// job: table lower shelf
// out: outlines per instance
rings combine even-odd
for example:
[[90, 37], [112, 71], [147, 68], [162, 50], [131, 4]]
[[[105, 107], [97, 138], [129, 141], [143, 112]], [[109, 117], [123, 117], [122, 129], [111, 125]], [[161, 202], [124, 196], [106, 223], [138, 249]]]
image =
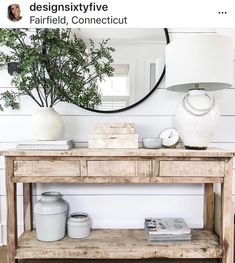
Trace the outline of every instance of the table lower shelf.
[[144, 230], [134, 229], [129, 230], [123, 229], [101, 229], [99, 230], [92, 230], [91, 234], [88, 238], [79, 240], [66, 237], [62, 240], [54, 242], [41, 242], [36, 239], [35, 231], [26, 232], [20, 237], [16, 254], [16, 258], [21, 259], [34, 259], [57, 258], [69, 258], [92, 259], [130, 259], [153, 258], [222, 258], [222, 248], [219, 243], [219, 238], [214, 234], [211, 231], [199, 229], [192, 229], [192, 241], [178, 242], [161, 242], [150, 244], [147, 242], [146, 235]]

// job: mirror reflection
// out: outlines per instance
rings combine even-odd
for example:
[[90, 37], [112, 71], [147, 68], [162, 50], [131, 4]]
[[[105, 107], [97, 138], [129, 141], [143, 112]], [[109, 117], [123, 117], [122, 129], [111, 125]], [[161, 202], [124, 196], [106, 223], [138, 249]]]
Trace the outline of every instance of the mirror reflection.
[[87, 29], [83, 28], [79, 30], [79, 36], [83, 38], [88, 43], [90, 38], [98, 45], [103, 39], [109, 39], [108, 46], [112, 47], [116, 50], [112, 53], [113, 61], [112, 66], [114, 70], [112, 77], [107, 77], [101, 82], [99, 82], [99, 87], [101, 94], [101, 104], [96, 106], [95, 110], [100, 111], [109, 112], [123, 110], [137, 103], [147, 96], [156, 86], [163, 73], [165, 64], [164, 58], [165, 48], [167, 42], [164, 29], [154, 28], [120, 28], [116, 29], [110, 28], [102, 28], [98, 29], [91, 28]]

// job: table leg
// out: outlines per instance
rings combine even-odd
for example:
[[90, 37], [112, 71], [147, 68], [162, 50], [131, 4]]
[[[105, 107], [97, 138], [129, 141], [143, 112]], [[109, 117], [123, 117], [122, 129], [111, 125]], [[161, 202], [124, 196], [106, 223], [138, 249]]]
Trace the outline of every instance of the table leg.
[[5, 165], [6, 177], [7, 200], [7, 263], [14, 263], [16, 262], [15, 258], [17, 243], [17, 210], [16, 189], [16, 185], [13, 181], [13, 172], [14, 159], [11, 157], [6, 157]]
[[24, 219], [24, 231], [31, 231], [32, 229], [32, 184], [30, 183], [24, 183], [23, 186], [23, 195]]
[[214, 196], [213, 183], [206, 183], [208, 184], [204, 184], [204, 227], [205, 229], [213, 231], [214, 225]]
[[233, 220], [233, 216], [232, 195], [232, 159], [228, 159], [225, 163], [225, 174], [224, 181], [221, 188], [222, 205], [221, 210], [222, 208], [222, 225], [221, 242], [223, 245], [223, 256], [222, 263], [233, 263], [233, 236], [234, 232], [233, 227], [234, 223]]

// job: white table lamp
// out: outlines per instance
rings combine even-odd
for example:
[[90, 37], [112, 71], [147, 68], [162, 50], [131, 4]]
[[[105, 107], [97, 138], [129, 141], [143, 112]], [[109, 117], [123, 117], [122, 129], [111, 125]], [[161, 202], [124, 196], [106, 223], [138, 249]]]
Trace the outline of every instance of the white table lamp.
[[231, 39], [223, 36], [215, 35], [201, 35], [175, 41], [168, 44], [166, 48], [166, 89], [179, 92], [188, 92], [184, 98], [182, 103], [177, 109], [175, 117], [175, 123], [186, 148], [193, 149], [206, 149], [212, 138], [216, 130], [219, 117], [219, 111], [215, 103], [214, 98], [207, 94], [206, 90], [210, 91], [215, 90], [224, 89], [232, 86], [233, 80], [233, 44]]

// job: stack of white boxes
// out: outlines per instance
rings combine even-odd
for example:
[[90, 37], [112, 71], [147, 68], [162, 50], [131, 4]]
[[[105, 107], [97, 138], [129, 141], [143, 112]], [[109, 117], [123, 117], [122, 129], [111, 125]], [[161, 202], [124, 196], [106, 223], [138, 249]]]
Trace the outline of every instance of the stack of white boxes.
[[90, 134], [89, 135], [89, 148], [138, 148], [138, 134], [135, 134], [135, 124], [133, 123], [97, 123], [93, 129], [92, 133]]

